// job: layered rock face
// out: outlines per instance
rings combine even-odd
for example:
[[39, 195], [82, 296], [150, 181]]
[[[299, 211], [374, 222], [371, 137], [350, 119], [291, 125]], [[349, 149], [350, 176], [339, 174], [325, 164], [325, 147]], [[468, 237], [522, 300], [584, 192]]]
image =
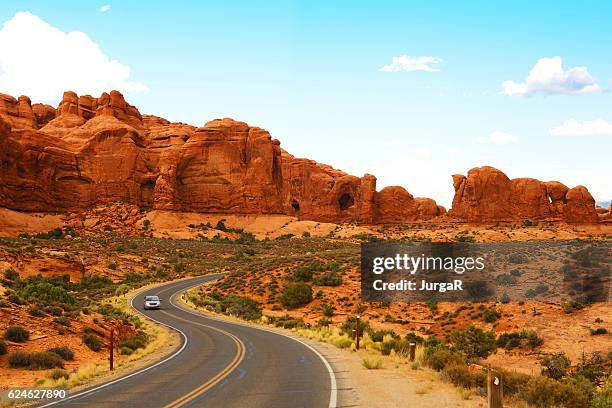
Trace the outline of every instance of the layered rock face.
[[558, 181], [543, 182], [535, 179], [525, 178], [510, 179], [502, 172], [492, 167], [486, 166], [472, 169], [468, 172], [467, 177], [463, 175], [453, 175], [453, 183], [455, 191], [452, 208], [449, 212], [449, 216], [466, 222], [508, 222], [526, 220], [563, 220], [570, 223], [598, 223], [598, 218], [593, 197], [584, 186], [577, 186], [570, 189]]
[[67, 91], [57, 109], [47, 105], [32, 104], [26, 96], [18, 99], [0, 94], [0, 205], [11, 209], [30, 211], [60, 211], [81, 209], [105, 202], [122, 201], [151, 208], [182, 211], [252, 214], [289, 214], [304, 219], [333, 222], [350, 221], [365, 223], [394, 223], [430, 219], [446, 212], [431, 199], [415, 198], [401, 187], [391, 187], [376, 192], [376, 177], [367, 174], [360, 178], [310, 160], [295, 158], [281, 149], [280, 144], [265, 130], [229, 119], [214, 120], [199, 128], [153, 116], [141, 115], [135, 107], [128, 104], [118, 91], [96, 98]]

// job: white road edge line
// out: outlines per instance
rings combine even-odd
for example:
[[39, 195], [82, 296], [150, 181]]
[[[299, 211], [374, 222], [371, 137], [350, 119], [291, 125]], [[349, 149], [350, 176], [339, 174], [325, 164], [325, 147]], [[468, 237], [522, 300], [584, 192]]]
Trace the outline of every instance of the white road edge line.
[[[239, 322], [230, 321], [199, 313], [193, 311], [174, 303], [172, 299], [176, 294], [170, 297], [170, 303], [176, 307], [184, 311], [197, 316], [226, 323], [238, 325], [272, 333], [278, 335], [280, 335], [298, 342], [307, 347], [319, 357], [324, 364], [328, 372], [330, 379], [330, 391], [329, 408], [337, 408], [337, 381], [332, 366], [323, 355], [312, 346], [297, 338], [290, 336], [289, 335], [265, 328]], [[184, 290], [189, 290], [190, 288]]]
[[[133, 306], [133, 299], [141, 293], [151, 288], [146, 288], [137, 292], [130, 300], [130, 307], [138, 313], [146, 318], [171, 329], [175, 330], [180, 333], [184, 340], [182, 347], [173, 354], [165, 359], [143, 369], [109, 382], [103, 384], [97, 387], [81, 392], [58, 401], [54, 401], [37, 408], [44, 408], [53, 406], [73, 399], [77, 399], [94, 393], [110, 386], [126, 380], [133, 377], [141, 374], [169, 361], [177, 356], [184, 351], [188, 343], [188, 339], [184, 332], [179, 329], [167, 324], [161, 322], [141, 312]], [[181, 289], [170, 296], [170, 299], [178, 293], [182, 291]]]

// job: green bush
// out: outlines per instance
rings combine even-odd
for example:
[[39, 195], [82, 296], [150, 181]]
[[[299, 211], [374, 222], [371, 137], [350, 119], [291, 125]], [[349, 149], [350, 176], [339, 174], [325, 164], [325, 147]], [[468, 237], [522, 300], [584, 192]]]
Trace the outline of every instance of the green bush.
[[438, 344], [432, 347], [425, 347], [423, 357], [423, 363], [436, 371], [440, 371], [446, 366], [453, 363], [465, 363], [461, 355], [442, 344]]
[[64, 363], [62, 358], [58, 355], [54, 353], [50, 352], [33, 352], [30, 357], [31, 359], [29, 369], [36, 370], [41, 369], [60, 368], [64, 368]]
[[9, 326], [5, 332], [4, 338], [10, 341], [19, 343], [23, 343], [29, 340], [30, 336], [29, 331], [25, 327], [21, 326]]
[[496, 351], [497, 347], [495, 336], [493, 331], [483, 332], [483, 330], [472, 325], [465, 329], [452, 331], [451, 340], [455, 347], [466, 355], [469, 359], [486, 358], [492, 353]]
[[60, 356], [63, 360], [70, 361], [74, 360], [74, 352], [67, 346], [59, 346], [61, 347], [56, 347], [48, 349], [47, 351], [50, 352], [54, 353]]
[[[357, 320], [355, 316], [347, 317], [341, 327], [342, 332], [346, 334], [350, 337], [354, 337], [354, 330], [356, 330], [356, 326]], [[364, 332], [370, 332], [371, 330], [369, 322], [364, 320], [360, 320], [360, 337], [362, 337]]]
[[590, 408], [607, 408], [612, 407], [612, 384], [609, 384], [601, 391], [595, 394], [591, 402]]
[[37, 317], [41, 317], [45, 316], [45, 314], [44, 310], [39, 307], [38, 305], [34, 305], [28, 309], [28, 313], [32, 316]]
[[19, 280], [20, 277], [18, 272], [10, 268], [9, 268], [4, 271], [4, 276], [6, 279], [14, 282]]
[[245, 320], [256, 320], [262, 317], [262, 311], [257, 301], [248, 297], [231, 296], [223, 301], [222, 301], [221, 305], [225, 312]]
[[372, 340], [376, 342], [382, 342], [385, 336], [389, 335], [393, 338], [399, 340], [400, 336], [392, 330], [385, 329], [383, 330], [371, 330], [370, 329], [369, 334]]
[[441, 372], [443, 379], [457, 386], [466, 388], [485, 387], [486, 385], [486, 374], [483, 372], [471, 372], [466, 364], [458, 362], [452, 362], [444, 367]]
[[335, 309], [334, 306], [327, 304], [322, 304], [321, 307], [322, 314], [327, 317], [332, 317], [334, 314]]
[[342, 277], [338, 273], [334, 271], [330, 271], [323, 274], [314, 278], [314, 284], [320, 286], [337, 286], [341, 285], [342, 281]]
[[295, 283], [291, 283], [285, 286], [279, 298], [280, 301], [285, 308], [292, 309], [297, 308], [305, 305], [311, 302], [313, 298], [312, 290], [311, 286], [305, 283], [301, 282], [297, 282]]
[[553, 379], [558, 380], [566, 376], [568, 368], [571, 366], [571, 361], [564, 353], [560, 352], [552, 355], [546, 356], [539, 361], [542, 367], [541, 374]]
[[82, 336], [82, 340], [85, 345], [92, 350], [96, 352], [100, 351], [102, 348], [103, 343], [101, 338], [95, 334], [87, 333]]
[[119, 342], [118, 346], [121, 348], [126, 347], [135, 350], [141, 348], [145, 348], [149, 341], [149, 337], [146, 333], [142, 331], [138, 331], [135, 335], [125, 339]]
[[70, 375], [69, 374], [67, 371], [60, 369], [55, 369], [49, 376], [50, 378], [57, 381], [58, 380], [62, 378], [64, 379], [68, 379]]
[[493, 323], [498, 320], [501, 316], [501, 314], [498, 310], [494, 308], [491, 308], [484, 311], [483, 312], [483, 320], [488, 323]]
[[272, 323], [277, 327], [281, 327], [286, 329], [290, 329], [304, 327], [306, 326], [301, 318], [294, 318], [286, 314], [276, 318], [272, 318]]
[[605, 328], [599, 328], [595, 329], [591, 329], [590, 331], [591, 335], [600, 335], [607, 334], [607, 329]]
[[328, 318], [324, 317], [323, 317], [317, 321], [317, 327], [328, 327], [332, 324], [332, 320]]
[[3, 340], [0, 340], [0, 356], [6, 354], [8, 350], [8, 348], [6, 344]]
[[63, 316], [59, 316], [61, 317], [54, 318], [53, 321], [63, 326], [69, 327], [71, 324], [70, 320], [67, 317]]
[[17, 351], [9, 354], [9, 366], [13, 368], [26, 368], [33, 370], [56, 368], [63, 368], [63, 360], [59, 355], [49, 352], [33, 352]]
[[52, 302], [71, 304], [75, 304], [75, 300], [63, 287], [54, 285], [46, 282], [42, 282], [38, 283], [32, 283], [27, 285], [19, 291], [19, 295], [25, 298], [34, 299], [47, 303], [54, 303]]
[[397, 354], [403, 356], [407, 356], [409, 353], [409, 346], [410, 342], [405, 339], [393, 338], [394, 339], [384, 342], [383, 343], [381, 349], [381, 354], [385, 355], [389, 355], [392, 350]]

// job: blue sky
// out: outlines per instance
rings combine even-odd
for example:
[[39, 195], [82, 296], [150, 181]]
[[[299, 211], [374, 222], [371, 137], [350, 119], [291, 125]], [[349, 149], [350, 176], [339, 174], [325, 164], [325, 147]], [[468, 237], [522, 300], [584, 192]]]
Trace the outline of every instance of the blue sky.
[[[612, 5], [606, 2], [452, 2], [316, 2], [195, 2], [101, 1], [14, 1], [0, 6], [0, 22], [10, 21], [18, 11], [26, 11], [65, 33], [83, 31], [106, 57], [130, 68], [125, 97], [143, 112], [198, 125], [217, 117], [230, 117], [268, 129], [291, 154], [315, 159], [354, 174], [372, 173], [379, 178], [378, 186], [401, 185], [416, 196], [430, 196], [448, 207], [453, 195], [451, 175], [485, 164], [497, 166], [511, 177], [530, 177], [586, 185], [598, 201], [612, 198], [610, 184], [612, 140], [612, 31], [609, 24]], [[380, 71], [397, 56], [432, 57], [441, 61], [429, 65], [434, 71], [412, 70]], [[551, 69], [557, 56], [568, 79], [559, 83], [526, 82], [530, 72], [543, 57], [542, 70]], [[28, 79], [23, 73], [23, 87], [18, 80], [3, 83], [13, 93], [27, 93]], [[52, 56], [38, 61], [37, 75], [42, 75]], [[513, 81], [520, 90], [503, 93], [505, 81]], [[92, 78], [92, 93], [103, 80], [105, 73], [100, 71], [101, 79]], [[20, 59], [25, 47], [15, 49], [9, 58]], [[54, 99], [55, 89], [37, 99]], [[32, 52], [36, 58], [39, 40], [34, 39]], [[586, 67], [586, 78], [582, 71], [570, 71], [572, 67]]]

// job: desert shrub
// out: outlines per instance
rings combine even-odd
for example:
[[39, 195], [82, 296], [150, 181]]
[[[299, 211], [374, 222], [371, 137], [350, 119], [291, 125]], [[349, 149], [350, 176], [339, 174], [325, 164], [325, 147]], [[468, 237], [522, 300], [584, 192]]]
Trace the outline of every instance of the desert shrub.
[[35, 317], [40, 317], [45, 316], [46, 313], [44, 311], [40, 306], [36, 305], [34, 305], [28, 309], [28, 314]]
[[544, 342], [543, 338], [540, 337], [535, 331], [531, 330], [523, 330], [521, 333], [521, 338], [525, 339], [529, 347], [533, 348], [541, 346]]
[[541, 374], [553, 379], [558, 380], [566, 376], [567, 375], [567, 371], [571, 364], [570, 360], [564, 353], [560, 352], [555, 354], [546, 356], [539, 361], [542, 367]]
[[130, 355], [134, 353], [134, 349], [127, 347], [120, 347], [119, 349], [119, 353], [122, 355]]
[[6, 343], [2, 340], [0, 340], [0, 356], [6, 354], [8, 350]]
[[57, 381], [58, 380], [63, 378], [64, 379], [68, 379], [70, 375], [69, 374], [67, 371], [60, 369], [56, 369], [49, 375], [49, 379], [50, 378]]
[[317, 326], [320, 327], [327, 327], [332, 324], [332, 320], [328, 318], [324, 317], [320, 319], [319, 319], [317, 323]]
[[74, 360], [74, 352], [67, 346], [59, 346], [61, 347], [56, 347], [48, 349], [47, 351], [50, 352], [54, 353], [60, 356], [63, 360], [70, 361]]
[[19, 291], [19, 295], [25, 298], [35, 299], [47, 303], [54, 303], [52, 302], [71, 304], [75, 304], [75, 300], [63, 287], [54, 285], [46, 282], [41, 282], [37, 283], [32, 283], [27, 285]]
[[294, 318], [286, 314], [285, 315], [272, 319], [272, 321], [275, 326], [280, 327], [287, 329], [299, 328], [300, 327], [305, 327], [303, 320], [299, 318]]
[[549, 288], [546, 284], [540, 283], [536, 288], [527, 290], [524, 295], [528, 298], [532, 298], [537, 296], [538, 295], [548, 292]]
[[29, 369], [36, 370], [41, 369], [60, 368], [64, 368], [64, 363], [62, 358], [57, 354], [50, 352], [32, 352], [30, 358], [30, 362]]
[[141, 348], [145, 348], [149, 341], [149, 337], [146, 333], [142, 331], [138, 331], [135, 335], [124, 339], [119, 342], [118, 347], [122, 348], [126, 347], [134, 350]]
[[304, 267], [299, 267], [293, 271], [293, 280], [300, 282], [309, 282], [312, 280], [314, 271]]
[[506, 349], [506, 350], [510, 350], [516, 347], [519, 347], [521, 343], [521, 338], [520, 333], [516, 332], [509, 332], [500, 334], [496, 342], [498, 347], [502, 347]]
[[451, 340], [454, 346], [463, 353], [470, 359], [485, 358], [495, 351], [497, 347], [494, 333], [492, 331], [484, 332], [483, 330], [472, 325], [465, 329], [452, 331]]
[[22, 368], [29, 367], [31, 360], [31, 353], [23, 351], [17, 351], [10, 353], [8, 358], [9, 366], [13, 368]]
[[370, 330], [369, 333], [371, 339], [376, 342], [382, 342], [385, 336], [389, 335], [390, 336], [394, 339], [399, 339], [400, 337], [399, 335], [392, 330], [386, 329], [382, 329], [384, 330]]
[[589, 396], [592, 392], [592, 388], [588, 391], [588, 381], [575, 380], [572, 382], [559, 382], [546, 377], [534, 376], [520, 386], [516, 395], [519, 398], [534, 406], [543, 408], [554, 407], [579, 408], [588, 408], [588, 404]]
[[5, 339], [13, 342], [22, 343], [28, 341], [30, 337], [30, 333], [25, 327], [21, 326], [10, 326], [6, 329], [4, 337]]
[[[346, 318], [345, 322], [341, 325], [341, 331], [349, 336], [353, 336], [353, 331], [356, 330], [357, 318], [352, 316]], [[362, 337], [363, 333], [371, 331], [369, 321], [360, 320], [360, 337]]]
[[600, 335], [607, 334], [607, 329], [605, 328], [599, 328], [595, 329], [591, 329], [590, 331], [591, 335]]
[[472, 299], [476, 299], [483, 300], [488, 298], [494, 293], [487, 281], [481, 280], [477, 280], [475, 281], [467, 282], [466, 286], [466, 290], [469, 295]]
[[19, 280], [20, 277], [18, 272], [13, 269], [9, 268], [7, 269], [5, 269], [4, 274], [3, 272], [5, 279], [6, 279], [14, 282]]
[[26, 304], [26, 301], [16, 293], [13, 292], [8, 295], [8, 300], [12, 303], [19, 305], [23, 305]]
[[607, 408], [612, 407], [612, 384], [609, 384], [600, 391], [593, 396], [590, 406], [590, 408]]
[[321, 307], [322, 314], [327, 317], [332, 317], [334, 314], [335, 309], [334, 306], [327, 304], [322, 304]]
[[94, 334], [91, 333], [87, 333], [82, 336], [82, 340], [85, 345], [92, 350], [96, 352], [100, 351], [102, 348], [103, 343], [101, 338], [98, 336]]
[[351, 339], [343, 337], [340, 337], [333, 342], [335, 346], [342, 349], [352, 347], [350, 346], [354, 343], [353, 342]]
[[297, 308], [305, 305], [311, 302], [313, 298], [312, 290], [311, 286], [303, 282], [297, 282], [295, 283], [291, 283], [285, 286], [282, 292], [279, 297], [279, 299], [283, 306], [289, 309]]
[[261, 308], [258, 303], [253, 299], [248, 297], [230, 296], [221, 301], [220, 306], [222, 311], [246, 320], [256, 320], [262, 317], [262, 313]]
[[373, 359], [366, 358], [362, 359], [362, 366], [365, 368], [369, 370], [374, 369], [381, 369], [383, 365], [381, 359]]
[[578, 363], [576, 369], [576, 374], [585, 377], [594, 384], [598, 384], [610, 374], [608, 366], [610, 360], [609, 355], [607, 359], [602, 353], [596, 351], [590, 354], [583, 354]]
[[458, 364], [463, 364], [464, 361], [461, 355], [442, 344], [438, 344], [432, 347], [425, 347], [423, 357], [423, 363], [438, 372], [448, 365], [453, 363]]
[[457, 386], [467, 388], [484, 387], [486, 383], [486, 375], [482, 372], [472, 372], [465, 363], [454, 362], [449, 364], [448, 364], [442, 369], [441, 373], [443, 379]]
[[496, 309], [495, 308], [491, 308], [484, 311], [483, 312], [483, 320], [488, 323], [492, 323], [496, 321], [501, 317], [501, 313]]
[[116, 262], [112, 261], [107, 264], [107, 267], [112, 270], [116, 270], [118, 266]]
[[381, 349], [381, 354], [385, 355], [389, 355], [392, 350], [397, 354], [403, 356], [407, 356], [409, 353], [409, 346], [410, 342], [405, 339], [393, 338], [393, 339], [383, 342]]
[[338, 273], [334, 271], [330, 271], [323, 274], [314, 278], [314, 284], [321, 286], [337, 286], [341, 285], [342, 281], [342, 277]]
[[17, 351], [9, 354], [9, 366], [13, 368], [27, 368], [32, 370], [56, 368], [63, 368], [63, 360], [59, 355], [49, 352], [33, 352]]
[[527, 259], [524, 255], [516, 253], [515, 254], [511, 254], [508, 258], [508, 262], [515, 264], [520, 264], [528, 262], [527, 261]]
[[512, 285], [517, 283], [517, 279], [515, 275], [509, 274], [504, 273], [504, 274], [497, 275], [495, 279], [498, 284], [505, 285]]
[[61, 316], [53, 319], [54, 322], [59, 324], [63, 326], [70, 326], [71, 324], [70, 320], [66, 317], [65, 316]]
[[405, 339], [408, 342], [413, 342], [417, 344], [423, 344], [424, 340], [424, 338], [420, 336], [413, 332], [410, 332], [406, 334]]

